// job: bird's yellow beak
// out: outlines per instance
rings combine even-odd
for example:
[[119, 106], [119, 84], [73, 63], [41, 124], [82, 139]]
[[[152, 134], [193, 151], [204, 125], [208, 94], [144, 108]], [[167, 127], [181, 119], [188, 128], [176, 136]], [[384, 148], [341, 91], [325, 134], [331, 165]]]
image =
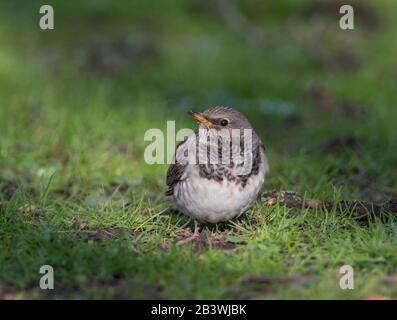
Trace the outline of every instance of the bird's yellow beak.
[[201, 113], [191, 111], [187, 112], [198, 122], [207, 126], [212, 125], [212, 122], [201, 114]]

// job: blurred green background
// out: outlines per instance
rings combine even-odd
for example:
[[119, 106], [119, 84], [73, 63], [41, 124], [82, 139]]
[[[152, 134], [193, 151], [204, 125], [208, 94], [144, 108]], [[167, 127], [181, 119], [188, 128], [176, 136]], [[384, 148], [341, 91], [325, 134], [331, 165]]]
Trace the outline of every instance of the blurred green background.
[[[199, 246], [175, 247], [174, 243], [186, 230], [189, 220], [174, 213], [161, 214], [165, 208], [160, 200], [165, 188], [165, 165], [146, 165], [142, 154], [148, 143], [142, 139], [147, 129], [166, 127], [166, 120], [176, 120], [178, 128], [195, 127], [185, 112], [191, 109], [199, 111], [215, 105], [229, 105], [243, 112], [253, 124], [267, 147], [271, 171], [264, 189], [294, 190], [309, 197], [324, 199], [358, 199], [381, 203], [397, 196], [397, 139], [395, 130], [397, 94], [397, 3], [393, 1], [348, 1], [355, 9], [355, 30], [341, 30], [339, 8], [346, 1], [258, 1], [195, 0], [175, 1], [47, 1], [55, 10], [55, 29], [44, 31], [39, 28], [41, 1], [2, 1], [0, 6], [0, 238], [0, 296], [4, 298], [46, 297], [133, 298], [358, 298], [375, 294], [397, 297], [395, 286], [385, 285], [386, 278], [393, 282], [397, 264], [395, 220], [363, 226], [350, 218], [325, 213], [291, 212], [282, 207], [264, 208], [259, 204], [240, 221], [223, 226], [210, 227], [208, 237]], [[325, 281], [285, 281], [248, 285], [242, 280], [247, 274], [314, 274]], [[339, 289], [336, 268], [347, 262], [362, 271], [357, 290], [347, 292]], [[57, 291], [45, 292], [38, 289], [38, 269], [43, 264], [54, 264]]]

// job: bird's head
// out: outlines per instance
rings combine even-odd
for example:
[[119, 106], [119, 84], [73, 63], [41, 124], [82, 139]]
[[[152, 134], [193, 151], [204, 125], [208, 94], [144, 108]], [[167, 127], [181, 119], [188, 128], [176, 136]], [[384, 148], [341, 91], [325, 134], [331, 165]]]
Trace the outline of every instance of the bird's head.
[[206, 129], [213, 129], [217, 130], [226, 129], [232, 130], [233, 129], [252, 129], [251, 125], [245, 116], [240, 113], [240, 112], [229, 107], [221, 106], [217, 106], [208, 109], [203, 112], [196, 112], [190, 111], [189, 113], [199, 124], [199, 128]]

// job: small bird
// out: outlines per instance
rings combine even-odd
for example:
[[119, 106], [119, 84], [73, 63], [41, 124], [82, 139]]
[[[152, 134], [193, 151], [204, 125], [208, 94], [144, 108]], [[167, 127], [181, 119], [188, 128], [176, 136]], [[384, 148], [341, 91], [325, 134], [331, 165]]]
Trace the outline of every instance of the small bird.
[[[269, 168], [264, 145], [245, 116], [236, 110], [225, 106], [217, 106], [208, 109], [201, 113], [189, 111], [189, 113], [199, 124], [198, 130], [186, 137], [176, 148], [174, 159], [168, 170], [166, 180], [169, 189], [165, 195], [172, 196], [178, 210], [194, 219], [195, 223], [195, 233], [198, 232], [197, 220], [213, 223], [225, 221], [238, 217], [248, 209], [255, 201], [260, 191]], [[245, 137], [243, 133], [247, 130], [251, 133], [251, 148], [245, 148]], [[207, 155], [207, 162], [201, 163], [198, 155], [200, 151], [203, 156]], [[195, 150], [196, 154], [186, 156], [186, 151]], [[247, 165], [245, 173], [241, 171], [242, 165]], [[218, 161], [212, 161], [214, 153], [218, 157]], [[211, 147], [219, 152], [210, 153]], [[225, 139], [225, 133], [229, 134], [230, 139]], [[185, 157], [185, 161], [181, 161], [181, 155]], [[229, 145], [230, 149], [222, 149]], [[237, 135], [233, 134], [237, 129]], [[241, 159], [245, 159], [243, 164]]]

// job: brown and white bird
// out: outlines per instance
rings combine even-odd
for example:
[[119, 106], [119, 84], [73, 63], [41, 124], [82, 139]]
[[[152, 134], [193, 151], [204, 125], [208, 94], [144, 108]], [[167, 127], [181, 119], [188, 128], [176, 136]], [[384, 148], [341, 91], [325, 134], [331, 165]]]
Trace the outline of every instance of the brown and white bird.
[[[199, 123], [199, 129], [188, 136], [177, 146], [173, 162], [168, 169], [166, 181], [169, 189], [165, 194], [173, 197], [177, 209], [195, 220], [195, 226], [197, 220], [215, 223], [229, 220], [238, 217], [248, 209], [255, 201], [262, 188], [266, 174], [269, 168], [263, 144], [244, 115], [229, 107], [217, 106], [208, 109], [202, 113], [190, 112], [191, 116]], [[247, 148], [244, 139], [248, 140], [243, 131], [251, 132], [251, 147]], [[202, 163], [199, 158], [200, 153], [207, 156], [206, 162]], [[212, 146], [219, 152], [210, 153]], [[195, 154], [186, 155], [190, 150], [195, 150]], [[214, 156], [218, 156], [218, 161], [212, 161]], [[225, 138], [225, 133], [229, 133], [229, 140]], [[229, 146], [229, 149], [222, 149]], [[221, 160], [230, 160], [229, 162]]]

